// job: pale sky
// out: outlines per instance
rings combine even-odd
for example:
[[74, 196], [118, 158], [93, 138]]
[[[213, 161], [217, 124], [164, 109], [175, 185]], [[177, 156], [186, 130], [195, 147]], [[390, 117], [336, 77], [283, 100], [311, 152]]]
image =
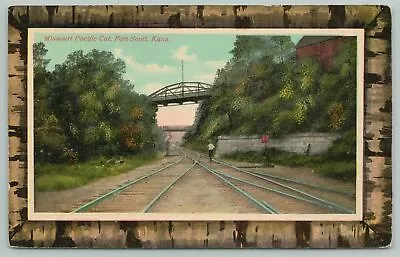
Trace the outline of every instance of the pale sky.
[[[222, 68], [231, 57], [229, 53], [233, 47], [236, 36], [232, 34], [182, 34], [160, 33], [74, 33], [58, 32], [54, 33], [42, 32], [35, 32], [35, 42], [43, 42], [48, 50], [46, 58], [50, 59], [49, 70], [54, 69], [54, 65], [63, 63], [69, 53], [78, 50], [82, 50], [86, 53], [94, 49], [109, 51], [113, 52], [115, 56], [122, 59], [126, 65], [126, 73], [123, 78], [131, 81], [135, 86], [135, 91], [142, 94], [149, 94], [165, 86], [181, 81], [181, 60], [184, 60], [184, 81], [199, 81], [212, 84], [214, 80], [217, 69]], [[159, 125], [189, 125], [193, 123], [195, 111], [198, 104], [177, 106], [159, 107], [157, 118]], [[72, 36], [72, 40], [65, 41], [59, 40], [45, 40], [46, 36], [63, 37]], [[292, 40], [296, 43], [302, 36], [292, 36]], [[96, 41], [82, 40], [96, 37]]]

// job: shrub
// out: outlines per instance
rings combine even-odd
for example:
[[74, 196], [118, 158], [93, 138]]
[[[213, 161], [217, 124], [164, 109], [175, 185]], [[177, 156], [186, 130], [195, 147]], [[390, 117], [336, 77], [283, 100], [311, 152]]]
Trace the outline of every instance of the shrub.
[[278, 136], [289, 133], [294, 131], [297, 126], [296, 119], [292, 111], [282, 111], [274, 118], [272, 128], [271, 127], [272, 133], [276, 136]]
[[65, 189], [78, 187], [82, 185], [83, 185], [83, 181], [80, 178], [68, 175], [52, 174], [47, 174], [49, 175], [44, 175], [37, 179], [36, 178], [35, 189], [39, 191], [59, 190], [63, 190]]
[[355, 162], [329, 162], [318, 165], [316, 168], [317, 172], [322, 175], [327, 177], [334, 178], [340, 180], [347, 180], [354, 181], [356, 176], [356, 167]]
[[199, 152], [206, 153], [208, 152], [208, 147], [207, 149], [208, 142], [203, 140], [197, 140], [195, 141], [186, 142], [182, 145], [185, 147]]
[[78, 187], [89, 183], [97, 179], [119, 174], [126, 172], [131, 171], [140, 166], [151, 162], [161, 157], [157, 152], [147, 152], [149, 153], [135, 154], [137, 155], [119, 157], [108, 163], [107, 162], [109, 159], [102, 157], [83, 162], [73, 164], [73, 165], [60, 164], [38, 163], [35, 164], [35, 191], [47, 191], [60, 190]]
[[70, 148], [64, 148], [62, 152], [60, 157], [61, 159], [62, 160], [71, 164], [77, 163], [79, 159], [78, 154], [77, 152]]
[[356, 154], [356, 133], [355, 129], [352, 129], [352, 130], [345, 132], [342, 137], [335, 141], [332, 146], [328, 149], [327, 156], [332, 159], [343, 160], [355, 160]]

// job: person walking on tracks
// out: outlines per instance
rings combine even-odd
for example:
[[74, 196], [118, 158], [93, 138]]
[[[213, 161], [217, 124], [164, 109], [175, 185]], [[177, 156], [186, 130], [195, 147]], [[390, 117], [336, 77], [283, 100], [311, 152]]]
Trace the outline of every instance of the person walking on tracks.
[[170, 154], [171, 140], [172, 136], [170, 135], [168, 135], [167, 140], [165, 142], [166, 152], [165, 156], [168, 156]]
[[209, 156], [210, 163], [212, 160], [212, 158], [214, 154], [214, 150], [215, 148], [214, 143], [213, 145], [211, 141], [210, 140], [208, 146], [207, 144]]

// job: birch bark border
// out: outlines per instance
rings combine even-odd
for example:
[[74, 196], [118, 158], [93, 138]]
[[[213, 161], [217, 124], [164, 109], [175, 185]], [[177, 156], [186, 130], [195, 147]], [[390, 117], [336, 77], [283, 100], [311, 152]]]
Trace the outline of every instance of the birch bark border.
[[[202, 6], [142, 6], [17, 6], [9, 8], [8, 40], [9, 82], [9, 240], [10, 246], [21, 247], [144, 248], [316, 248], [337, 248], [389, 247], [391, 243], [392, 211], [392, 183], [391, 150], [392, 145], [391, 12], [388, 6], [295, 6]], [[227, 221], [205, 222], [70, 222], [66, 221], [28, 222], [27, 217], [27, 176], [26, 133], [27, 31], [28, 27], [115, 27], [226, 28], [365, 28], [365, 68], [364, 181], [364, 220], [360, 222], [333, 222], [303, 221], [279, 222]]]

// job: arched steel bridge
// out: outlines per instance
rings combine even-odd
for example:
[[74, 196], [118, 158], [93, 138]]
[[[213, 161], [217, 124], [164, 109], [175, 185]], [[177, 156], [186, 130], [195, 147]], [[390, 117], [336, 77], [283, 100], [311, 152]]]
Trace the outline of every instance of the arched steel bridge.
[[201, 82], [190, 81], [188, 82], [180, 82], [166, 86], [149, 95], [150, 100], [155, 104], [167, 106], [170, 103], [175, 103], [182, 104], [185, 102], [193, 102], [197, 103], [200, 99], [201, 100], [205, 99], [211, 96], [210, 91], [211, 85], [207, 83]]
[[184, 132], [189, 130], [193, 127], [191, 126], [179, 125], [172, 126], [174, 125], [167, 126], [163, 125], [165, 126], [159, 126], [160, 129], [166, 132]]

